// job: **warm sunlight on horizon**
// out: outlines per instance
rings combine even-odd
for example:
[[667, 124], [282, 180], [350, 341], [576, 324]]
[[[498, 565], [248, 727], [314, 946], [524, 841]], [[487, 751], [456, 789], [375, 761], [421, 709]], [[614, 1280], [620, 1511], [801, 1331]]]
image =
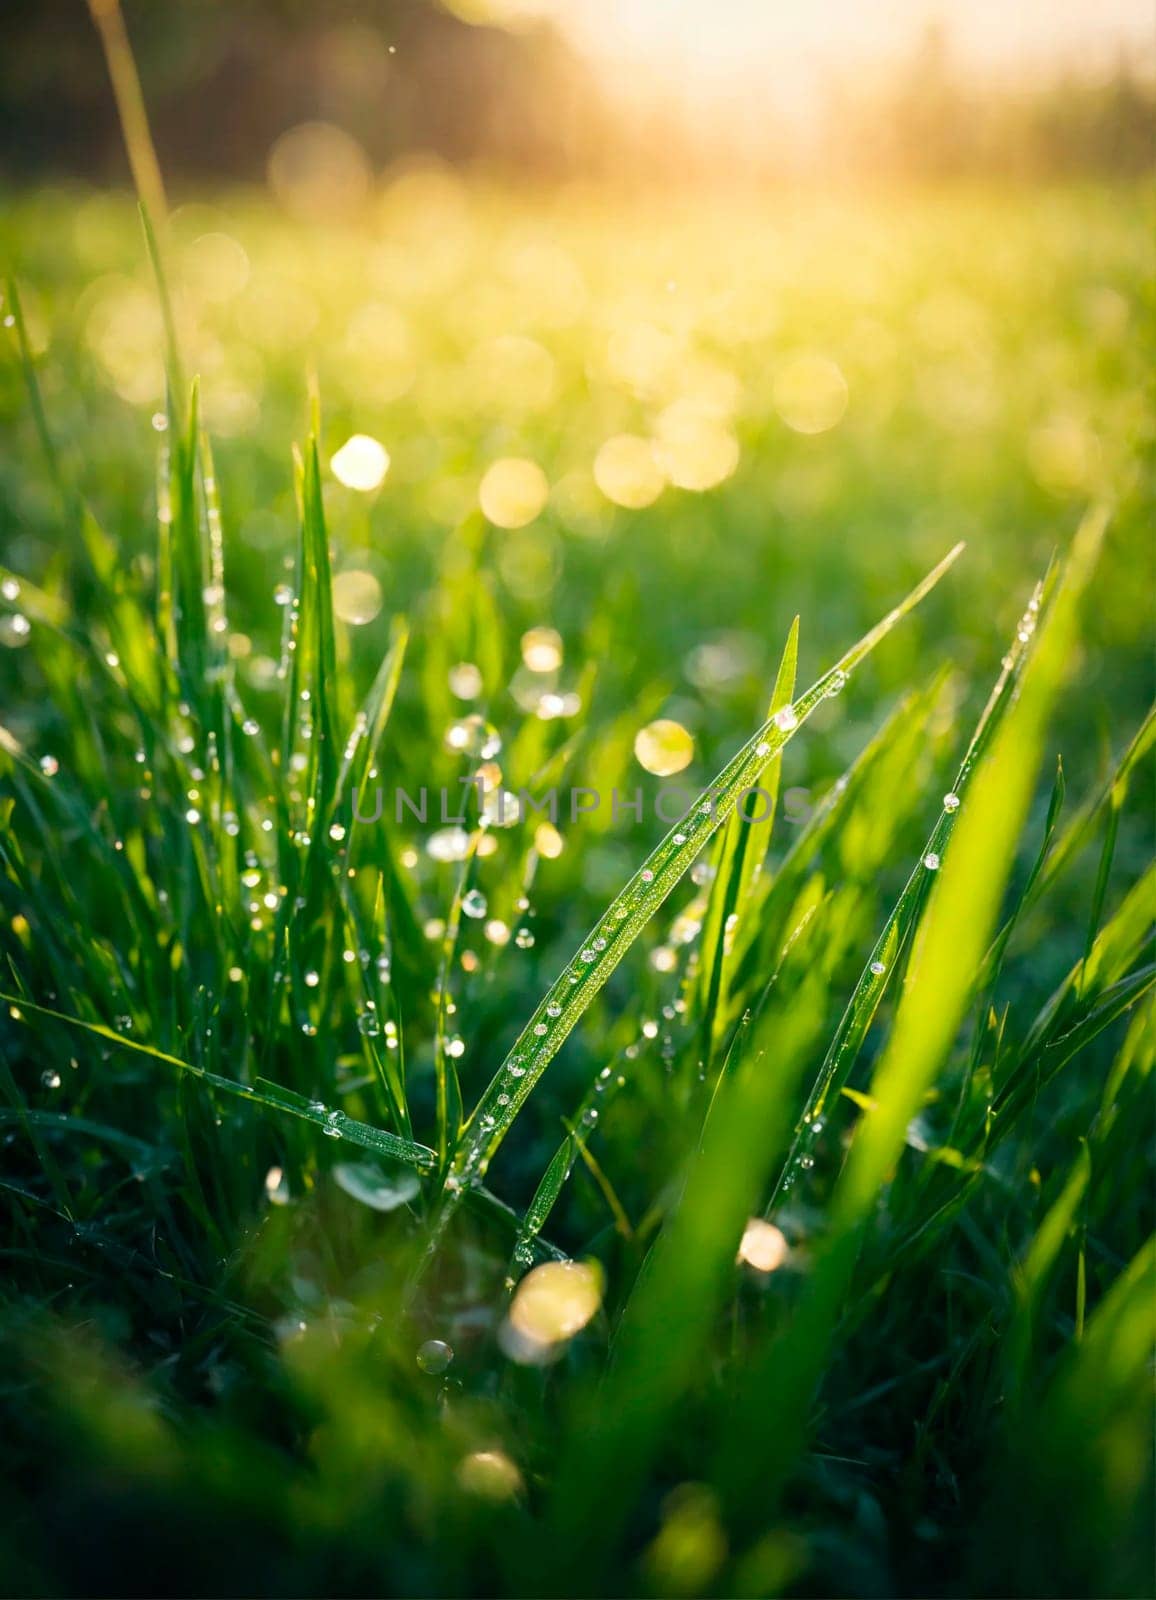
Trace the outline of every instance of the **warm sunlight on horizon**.
[[884, 64], [909, 50], [928, 26], [941, 26], [960, 59], [976, 69], [1010, 75], [1058, 65], [1109, 66], [1123, 54], [1150, 64], [1156, 56], [1156, 28], [1147, 0], [1016, 0], [975, 0], [967, 6], [924, 0], [886, 0], [867, 8], [853, 0], [815, 0], [806, 8], [771, 0], [442, 0], [448, 9], [471, 21], [518, 27], [539, 19], [553, 20], [593, 59], [636, 72], [641, 64], [663, 76], [701, 81], [764, 76], [773, 67], [782, 80]]

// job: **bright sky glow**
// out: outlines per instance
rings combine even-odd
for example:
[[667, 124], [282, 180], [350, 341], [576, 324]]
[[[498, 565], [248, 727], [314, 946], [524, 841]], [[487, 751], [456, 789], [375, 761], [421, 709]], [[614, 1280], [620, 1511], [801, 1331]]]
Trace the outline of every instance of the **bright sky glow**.
[[1150, 57], [1156, 47], [1156, 23], [1148, 0], [962, 0], [938, 6], [925, 0], [810, 0], [805, 5], [793, 0], [533, 0], [543, 13], [554, 16], [583, 47], [602, 57], [703, 74], [744, 75], [773, 65], [781, 76], [885, 62], [908, 49], [929, 21], [943, 23], [961, 57], [972, 64], [1015, 71], [1057, 60], [1114, 59], [1122, 47], [1142, 51]]

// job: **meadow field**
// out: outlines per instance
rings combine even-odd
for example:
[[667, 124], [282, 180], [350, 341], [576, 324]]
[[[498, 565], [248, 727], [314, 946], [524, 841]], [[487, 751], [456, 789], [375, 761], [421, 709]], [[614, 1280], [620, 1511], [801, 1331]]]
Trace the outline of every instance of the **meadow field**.
[[147, 231], [129, 194], [60, 182], [5, 196], [0, 469], [0, 1181], [1, 1589], [27, 1594], [1141, 1595], [1151, 1593], [1154, 1102], [1152, 192], [1141, 183], [619, 193], [593, 184], [519, 189], [415, 160], [368, 184], [343, 151], [286, 149], [270, 195], [236, 186], [181, 202]]

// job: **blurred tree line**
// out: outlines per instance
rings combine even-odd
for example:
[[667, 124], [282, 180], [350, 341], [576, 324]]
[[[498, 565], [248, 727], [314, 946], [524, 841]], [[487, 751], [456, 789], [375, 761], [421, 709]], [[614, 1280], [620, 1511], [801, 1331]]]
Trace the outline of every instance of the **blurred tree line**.
[[926, 28], [909, 57], [880, 89], [834, 89], [824, 132], [827, 156], [832, 164], [926, 178], [997, 174], [1027, 178], [1055, 176], [1135, 176], [1152, 169], [1156, 155], [1156, 87], [1122, 57], [1111, 73], [1083, 77], [1072, 70], [1026, 87], [986, 84], [967, 77], [954, 60], [948, 30], [934, 23]]
[[[452, 162], [475, 160], [552, 177], [579, 168], [591, 143], [599, 141], [602, 110], [590, 77], [556, 32], [542, 26], [519, 32], [470, 25], [427, 0], [122, 0], [121, 7], [141, 77], [161, 166], [168, 177], [262, 179], [270, 146], [289, 126], [312, 120], [335, 122], [355, 137], [378, 166], [412, 149], [433, 152]], [[107, 73], [86, 0], [5, 0], [0, 70], [0, 168], [18, 180], [61, 171], [93, 178], [123, 177], [126, 170]]]
[[[934, 180], [956, 176], [1128, 176], [1151, 170], [1156, 152], [1156, 88], [1123, 59], [1113, 74], [1092, 78], [1075, 74], [1020, 89], [971, 80], [956, 67], [945, 30], [930, 27], [910, 56], [882, 84], [830, 86], [819, 139], [804, 150], [767, 104], [735, 129], [656, 110], [652, 101], [640, 113], [606, 99], [592, 70], [544, 23], [514, 31], [469, 24], [431, 0], [121, 0], [139, 67], [162, 168], [170, 179], [262, 180], [269, 148], [285, 129], [310, 119], [336, 123], [358, 140], [376, 166], [416, 150], [532, 177], [607, 176], [642, 180], [657, 173], [716, 179], [722, 174], [768, 177], [813, 166], [834, 173]], [[84, 0], [6, 0], [0, 72], [0, 173], [13, 182], [61, 172], [100, 180], [123, 179], [126, 167], [100, 45]]]

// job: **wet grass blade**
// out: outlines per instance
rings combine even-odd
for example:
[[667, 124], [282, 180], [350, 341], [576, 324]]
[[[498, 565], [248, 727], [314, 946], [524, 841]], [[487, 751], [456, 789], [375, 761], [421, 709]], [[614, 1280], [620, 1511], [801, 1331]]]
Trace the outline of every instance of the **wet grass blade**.
[[1042, 585], [1035, 591], [977, 725], [941, 811], [921, 851], [917, 863], [877, 939], [841, 1019], [802, 1114], [790, 1150], [766, 1210], [768, 1216], [780, 1199], [790, 1176], [822, 1130], [822, 1116], [829, 1102], [846, 1084], [923, 907], [934, 870], [945, 853], [965, 801], [969, 779], [987, 751], [1016, 692], [1039, 609]]
[[[732, 961], [728, 937], [734, 917], [740, 916], [750, 892], [753, 876], [763, 863], [773, 827], [781, 767], [781, 754], [770, 762], [754, 802], [767, 805], [765, 813], [756, 812], [753, 821], [734, 813], [722, 834], [700, 952], [700, 1001], [702, 1020], [702, 1067], [709, 1075], [715, 1047], [726, 1019], [728, 994], [727, 969]], [[799, 616], [795, 617], [789, 631], [767, 713], [767, 720], [772, 722], [777, 712], [792, 702], [797, 674]]]
[[[805, 1440], [810, 1406], [849, 1287], [864, 1228], [905, 1143], [906, 1130], [953, 1043], [983, 961], [1028, 808], [1042, 753], [1047, 718], [1073, 667], [1080, 601], [1093, 573], [1107, 523], [1107, 511], [1099, 507], [1085, 518], [1036, 634], [1016, 698], [975, 777], [953, 841], [928, 900], [894, 1027], [871, 1084], [872, 1109], [859, 1122], [850, 1154], [831, 1201], [829, 1232], [797, 1310], [786, 1330], [768, 1344], [735, 1402], [733, 1430], [720, 1455], [719, 1470], [745, 1522], [777, 1496]], [[759, 1420], [772, 1413], [779, 1419], [773, 1437], [767, 1438]]]
[[769, 718], [718, 775], [696, 807], [668, 833], [600, 918], [554, 985], [549, 989], [481, 1098], [467, 1126], [446, 1183], [450, 1198], [481, 1175], [551, 1060], [647, 923], [691, 866], [713, 834], [728, 821], [746, 790], [753, 788], [787, 742], [828, 695], [935, 586], [964, 548], [958, 544], [886, 617], [853, 646], [793, 704]]
[[435, 1153], [427, 1147], [359, 1121], [263, 1078], [251, 1086], [205, 1069], [160, 1050], [128, 1038], [107, 1027], [63, 1014], [32, 1002], [18, 994], [0, 993], [0, 1002], [7, 1004], [15, 1020], [23, 1020], [26, 1013], [74, 1028], [114, 1046], [203, 1081], [208, 1086], [251, 1105], [275, 1109], [312, 1124], [328, 1137], [339, 1138], [387, 1157], [427, 1171], [435, 1167]]

